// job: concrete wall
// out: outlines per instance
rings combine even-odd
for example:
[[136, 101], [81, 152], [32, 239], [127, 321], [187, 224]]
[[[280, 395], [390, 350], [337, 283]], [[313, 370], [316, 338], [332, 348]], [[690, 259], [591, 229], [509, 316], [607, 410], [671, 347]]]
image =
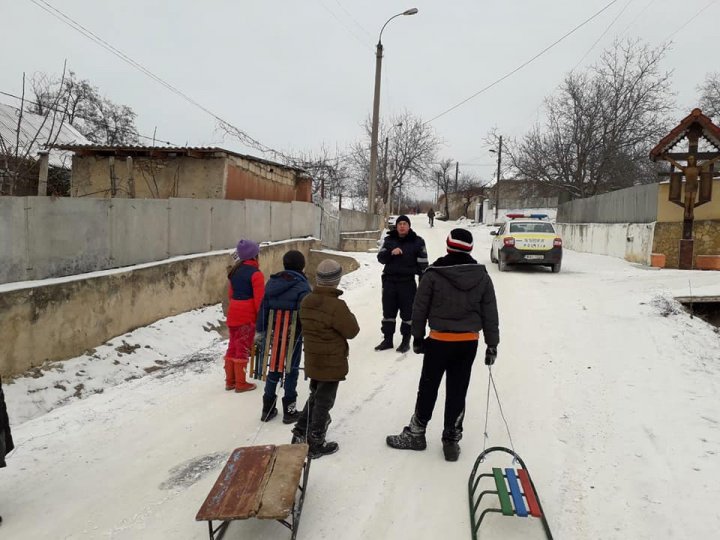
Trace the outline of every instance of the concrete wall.
[[656, 221], [658, 216], [658, 198], [659, 184], [648, 184], [628, 188], [584, 199], [579, 199], [558, 205], [557, 221], [564, 223], [650, 223]]
[[319, 235], [320, 210], [311, 203], [271, 203], [267, 201], [235, 201], [192, 199], [116, 199], [25, 197], [1, 197], [0, 202], [0, 283], [33, 280], [70, 275], [160, 260], [173, 256], [234, 247], [240, 237], [248, 237], [256, 241], [272, 241]]
[[[683, 222], [683, 207], [677, 205], [668, 201], [669, 191], [669, 183], [663, 183], [659, 185], [658, 200], [658, 222]], [[713, 180], [712, 197], [711, 201], [695, 208], [694, 213], [695, 220], [701, 221], [710, 220], [720, 220], [720, 179]], [[684, 183], [683, 185], [683, 197], [684, 195]]]
[[[666, 258], [666, 268], [679, 268], [679, 244], [682, 237], [682, 223], [662, 223], [658, 222], [655, 227], [655, 233], [653, 243], [653, 252], [664, 254]], [[694, 252], [693, 261], [699, 255], [720, 255], [720, 220], [696, 220], [693, 224]]]
[[653, 245], [653, 239], [655, 227], [655, 223], [642, 224], [622, 223], [614, 224], [592, 223], [558, 223], [556, 226], [563, 240], [564, 247], [572, 250], [612, 256], [643, 264], [649, 264]]
[[376, 230], [382, 228], [382, 216], [378, 215], [374, 215], [370, 225], [368, 223], [368, 217], [367, 213], [348, 209], [341, 209], [339, 214], [340, 220], [340, 232], [355, 231]]
[[[228, 251], [179, 259], [126, 270], [121, 269], [65, 280], [58, 283], [16, 288], [6, 288], [0, 291], [0, 311], [2, 322], [0, 326], [0, 376], [11, 377], [48, 361], [54, 361], [74, 357], [114, 337], [157, 320], [206, 305], [216, 304], [226, 297], [226, 274], [232, 260]], [[266, 277], [282, 268], [282, 254], [291, 249], [301, 250], [306, 256], [309, 276], [313, 274], [318, 257], [326, 257], [310, 251], [319, 245], [317, 240], [305, 239], [261, 247], [260, 266]], [[344, 261], [344, 267], [351, 268], [350, 261]]]
[[[133, 172], [136, 197], [165, 199], [170, 197], [187, 198], [224, 199], [224, 189], [226, 158], [220, 157], [202, 159], [180, 156], [169, 158], [137, 158], [133, 160]], [[71, 195], [75, 197], [93, 197], [100, 198], [111, 197], [111, 162], [109, 157], [99, 156], [83, 156], [73, 155], [72, 172]], [[128, 168], [125, 158], [118, 157], [114, 159], [112, 170], [117, 188], [115, 198], [124, 198], [130, 195]]]

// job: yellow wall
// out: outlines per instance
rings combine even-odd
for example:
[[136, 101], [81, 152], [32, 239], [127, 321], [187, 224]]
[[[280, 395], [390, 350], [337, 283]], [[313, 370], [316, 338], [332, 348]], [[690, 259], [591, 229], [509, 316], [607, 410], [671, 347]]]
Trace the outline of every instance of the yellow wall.
[[[663, 183], [659, 185], [658, 196], [658, 207], [657, 222], [683, 222], [683, 207], [677, 205], [668, 201], [670, 183]], [[713, 181], [712, 200], [700, 206], [696, 207], [694, 212], [695, 220], [720, 220], [720, 178]]]

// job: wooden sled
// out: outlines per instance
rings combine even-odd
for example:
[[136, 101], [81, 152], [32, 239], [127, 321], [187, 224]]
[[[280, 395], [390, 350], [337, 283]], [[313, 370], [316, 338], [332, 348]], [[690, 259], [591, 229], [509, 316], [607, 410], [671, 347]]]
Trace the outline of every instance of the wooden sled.
[[292, 367], [292, 358], [297, 346], [297, 331], [298, 312], [294, 310], [281, 310], [270, 310], [265, 341], [260, 347], [256, 347], [252, 355], [253, 359], [248, 369], [248, 376], [253, 379], [265, 381], [269, 372], [281, 373], [280, 386], [284, 385], [285, 375]]
[[[292, 531], [291, 539], [296, 539], [307, 486], [310, 463], [308, 456], [308, 444], [288, 444], [278, 446], [270, 445], [243, 447], [234, 450], [196, 516], [196, 521], [208, 521], [209, 536], [210, 540], [221, 540], [231, 520], [255, 519], [275, 519]], [[213, 529], [213, 521], [221, 521], [220, 525]]]
[[[551, 532], [532, 480], [522, 459], [513, 451], [504, 447], [491, 447], [481, 453], [476, 460], [468, 482], [471, 529], [473, 540], [477, 540], [480, 527], [483, 520], [488, 513], [500, 513], [505, 516], [532, 517], [540, 519], [545, 533], [548, 540], [553, 540]], [[479, 466], [484, 460], [486, 456], [493, 452], [504, 452], [510, 454], [521, 467], [517, 469], [511, 468], [492, 468], [492, 473], [477, 474]], [[476, 519], [482, 498], [490, 493], [498, 497], [500, 508], [485, 508]], [[480, 481], [484, 478], [490, 478], [494, 479], [495, 490], [485, 490], [477, 494]]]

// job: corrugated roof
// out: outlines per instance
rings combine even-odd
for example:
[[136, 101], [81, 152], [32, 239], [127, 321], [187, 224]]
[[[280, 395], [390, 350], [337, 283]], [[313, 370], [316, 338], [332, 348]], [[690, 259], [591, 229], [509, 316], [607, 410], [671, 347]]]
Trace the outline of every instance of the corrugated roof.
[[[52, 124], [52, 119], [23, 111], [19, 132], [19, 141], [20, 153], [36, 160], [38, 152], [46, 149], [47, 144], [54, 141], [58, 144], [91, 144], [79, 131], [67, 123], [63, 123], [60, 127]], [[15, 148], [18, 128], [18, 119], [21, 112], [18, 108], [0, 103], [0, 134], [8, 147]], [[68, 152], [57, 150], [50, 150], [50, 165], [57, 167], [70, 167]], [[28, 145], [32, 145], [29, 152], [27, 152]]]
[[209, 157], [214, 154], [222, 154], [234, 156], [250, 161], [258, 162], [270, 166], [296, 171], [301, 173], [308, 174], [304, 169], [275, 162], [254, 156], [239, 153], [218, 147], [185, 147], [163, 146], [123, 145], [99, 145], [90, 143], [88, 144], [58, 144], [54, 147], [78, 153], [93, 153], [109, 155], [141, 153], [151, 153], [182, 154], [186, 155], [201, 154], [206, 155]]

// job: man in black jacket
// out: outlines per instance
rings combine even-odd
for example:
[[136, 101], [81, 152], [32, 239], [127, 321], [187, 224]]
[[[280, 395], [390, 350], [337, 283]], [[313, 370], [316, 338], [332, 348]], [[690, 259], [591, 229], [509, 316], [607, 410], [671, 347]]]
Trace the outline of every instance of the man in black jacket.
[[403, 339], [396, 351], [403, 353], [410, 349], [412, 307], [417, 288], [415, 276], [421, 276], [428, 264], [428, 258], [424, 240], [411, 229], [409, 217], [402, 215], [396, 219], [396, 228], [387, 235], [377, 256], [379, 262], [385, 265], [382, 276], [382, 298], [383, 316], [381, 328], [384, 338], [375, 350], [380, 351], [392, 348], [398, 310], [401, 318], [400, 332]]
[[[460, 451], [459, 442], [462, 436], [466, 396], [481, 329], [486, 343], [485, 365], [492, 365], [496, 359], [499, 340], [499, 326], [496, 299], [492, 282], [484, 266], [477, 263], [470, 255], [473, 245], [472, 233], [464, 229], [453, 229], [446, 241], [448, 254], [434, 262], [427, 270], [420, 284], [413, 306], [412, 319], [413, 351], [419, 354], [425, 352], [414, 415], [401, 434], [388, 436], [386, 441], [389, 446], [399, 449], [424, 450], [426, 446], [425, 429], [432, 416], [442, 376], [446, 375], [446, 394], [442, 440], [446, 461], [457, 461]], [[429, 337], [425, 339], [426, 322], [430, 327]]]

